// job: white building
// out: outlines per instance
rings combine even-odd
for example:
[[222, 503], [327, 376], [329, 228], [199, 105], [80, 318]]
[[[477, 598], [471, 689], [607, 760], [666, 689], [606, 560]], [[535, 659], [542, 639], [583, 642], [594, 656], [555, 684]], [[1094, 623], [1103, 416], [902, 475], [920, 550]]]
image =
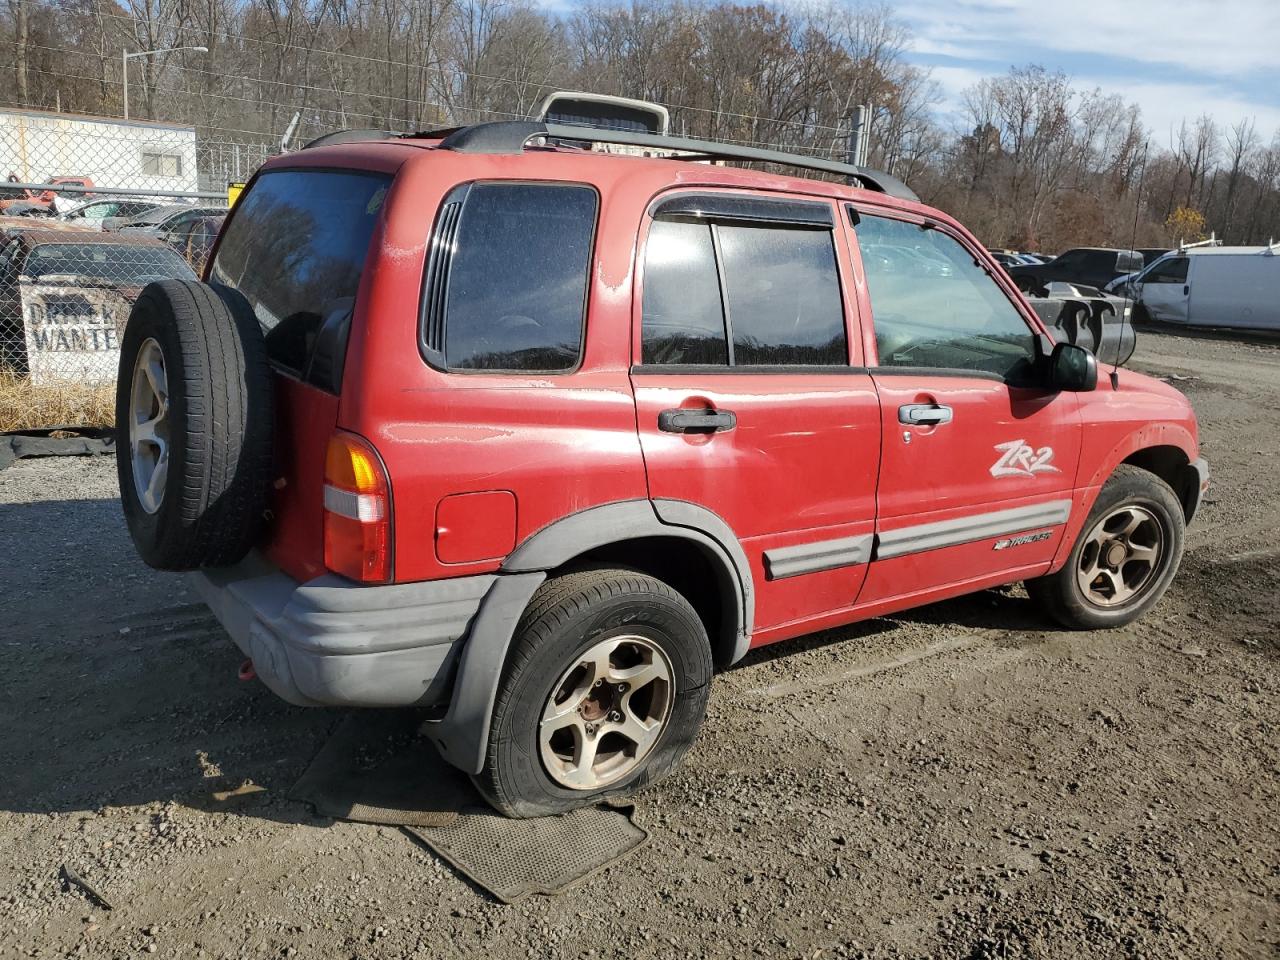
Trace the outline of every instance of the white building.
[[58, 176], [88, 177], [95, 186], [123, 188], [140, 191], [194, 191], [198, 189], [196, 134], [193, 127], [162, 123], [57, 113], [31, 109], [0, 109], [0, 180], [15, 176], [20, 182], [41, 183]]

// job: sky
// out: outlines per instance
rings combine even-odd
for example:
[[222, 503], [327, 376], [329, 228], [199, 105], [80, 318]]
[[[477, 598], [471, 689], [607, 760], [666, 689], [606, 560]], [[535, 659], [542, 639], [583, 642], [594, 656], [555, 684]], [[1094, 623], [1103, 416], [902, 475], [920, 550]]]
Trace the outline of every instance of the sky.
[[[1207, 111], [1223, 130], [1243, 119], [1253, 118], [1264, 143], [1280, 130], [1280, 0], [883, 0], [914, 35], [907, 57], [913, 63], [930, 68], [944, 98], [937, 111], [943, 119], [958, 119], [961, 92], [983, 77], [1006, 73], [1010, 67], [1035, 63], [1068, 75], [1076, 89], [1102, 88], [1139, 104], [1155, 142], [1167, 145], [1184, 117], [1190, 121]], [[564, 14], [585, 0], [533, 0], [545, 8]], [[786, 8], [828, 0], [764, 0]]]
[[1223, 129], [1245, 118], [1254, 118], [1264, 142], [1280, 131], [1280, 0], [972, 0], [911, 0], [892, 4], [893, 13], [909, 27], [914, 38], [907, 59], [930, 69], [945, 98], [939, 112], [954, 115], [962, 91], [984, 76], [1005, 73], [1011, 66], [1035, 63], [1066, 73], [1076, 88], [1098, 87], [1139, 104], [1155, 141], [1166, 145], [1182, 120], [1209, 112]]

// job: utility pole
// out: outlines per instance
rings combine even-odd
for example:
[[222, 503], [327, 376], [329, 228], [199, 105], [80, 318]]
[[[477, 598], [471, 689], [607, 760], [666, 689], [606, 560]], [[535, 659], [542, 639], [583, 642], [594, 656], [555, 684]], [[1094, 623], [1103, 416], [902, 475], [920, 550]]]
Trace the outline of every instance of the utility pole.
[[864, 166], [868, 165], [870, 132], [869, 121], [872, 112], [868, 105], [860, 104], [854, 108], [850, 121], [850, 126], [847, 162], [855, 166]]

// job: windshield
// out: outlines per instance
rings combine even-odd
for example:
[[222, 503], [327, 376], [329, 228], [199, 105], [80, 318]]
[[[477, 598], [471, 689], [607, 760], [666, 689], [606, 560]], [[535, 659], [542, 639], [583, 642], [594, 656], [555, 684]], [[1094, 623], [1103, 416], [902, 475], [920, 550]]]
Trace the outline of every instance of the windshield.
[[22, 272], [24, 277], [39, 281], [54, 277], [73, 277], [83, 281], [93, 281], [122, 286], [137, 286], [156, 280], [173, 278], [195, 280], [195, 274], [181, 257], [165, 247], [116, 244], [55, 243], [36, 246], [29, 253]]

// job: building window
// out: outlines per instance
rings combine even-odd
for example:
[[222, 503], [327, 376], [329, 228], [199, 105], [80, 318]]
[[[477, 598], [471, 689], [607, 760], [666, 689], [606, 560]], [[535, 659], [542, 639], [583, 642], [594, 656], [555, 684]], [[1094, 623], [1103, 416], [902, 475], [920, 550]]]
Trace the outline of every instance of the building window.
[[174, 154], [143, 150], [141, 154], [142, 168], [142, 174], [146, 176], [169, 177], [182, 177], [182, 158], [180, 154]]

